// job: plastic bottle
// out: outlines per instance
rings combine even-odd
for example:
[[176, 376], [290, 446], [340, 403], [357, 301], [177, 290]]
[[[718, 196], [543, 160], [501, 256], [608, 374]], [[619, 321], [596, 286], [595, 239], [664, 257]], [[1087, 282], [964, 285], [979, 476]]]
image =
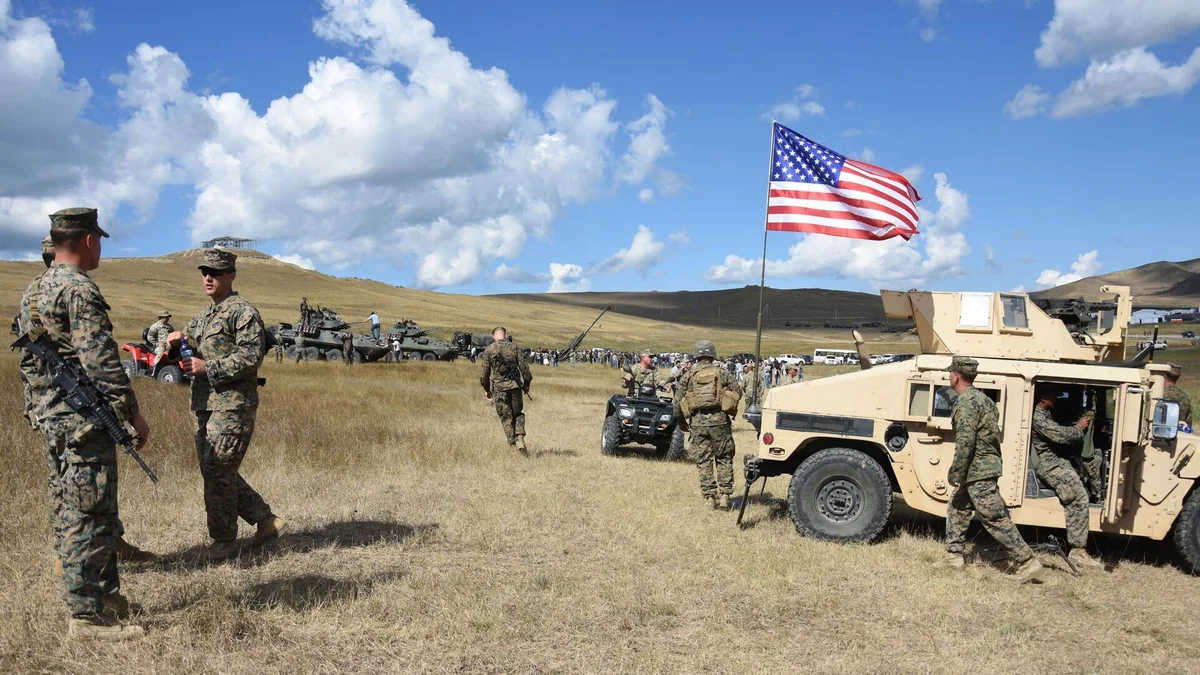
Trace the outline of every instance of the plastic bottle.
[[194, 351], [189, 345], [186, 337], [180, 337], [180, 355], [181, 359], [194, 358]]

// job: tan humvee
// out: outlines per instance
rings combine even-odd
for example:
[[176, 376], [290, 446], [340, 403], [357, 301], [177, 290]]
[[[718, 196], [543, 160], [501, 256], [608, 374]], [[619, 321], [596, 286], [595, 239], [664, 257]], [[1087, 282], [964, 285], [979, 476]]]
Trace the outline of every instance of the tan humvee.
[[946, 477], [955, 449], [951, 420], [952, 397], [946, 368], [954, 354], [970, 355], [980, 363], [975, 386], [997, 402], [1000, 413], [1004, 473], [998, 484], [1016, 524], [1064, 528], [1064, 512], [1054, 493], [1036, 479], [1030, 457], [1034, 387], [1041, 383], [1054, 383], [1066, 392], [1053, 411], [1069, 424], [1088, 411], [1096, 417], [1080, 451], [1103, 457], [1100, 485], [1093, 486], [1099, 496], [1091, 506], [1091, 530], [1161, 539], [1171, 535], [1188, 568], [1200, 571], [1200, 490], [1193, 489], [1200, 474], [1200, 437], [1178, 430], [1178, 404], [1163, 400], [1165, 365], [1125, 360], [1126, 333], [1131, 307], [1128, 287], [1106, 287], [1102, 290], [1114, 298], [1099, 311], [1048, 315], [1023, 293], [881, 292], [888, 317], [914, 321], [922, 352], [912, 360], [876, 366], [852, 373], [768, 390], [758, 423], [761, 440], [746, 459], [747, 484], [760, 476], [792, 475], [787, 499], [790, 516], [801, 534], [829, 540], [868, 541], [878, 536], [889, 519], [894, 492], [913, 509], [944, 516], [951, 490]]

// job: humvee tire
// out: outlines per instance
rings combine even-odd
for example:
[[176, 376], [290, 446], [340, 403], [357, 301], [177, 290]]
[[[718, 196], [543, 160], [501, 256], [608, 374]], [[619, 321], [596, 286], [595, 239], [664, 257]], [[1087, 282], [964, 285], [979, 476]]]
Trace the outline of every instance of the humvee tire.
[[788, 511], [797, 530], [801, 535], [821, 540], [867, 543], [873, 540], [881, 533], [889, 518], [892, 504], [892, 487], [887, 475], [875, 460], [862, 452], [845, 448], [828, 448], [817, 452], [802, 462], [793, 475], [788, 492]]
[[172, 384], [177, 384], [182, 382], [182, 371], [178, 366], [172, 365], [166, 365], [159, 370], [156, 376], [157, 381]]
[[1185, 571], [1195, 574], [1200, 574], [1200, 489], [1196, 489], [1186, 500], [1183, 507], [1174, 524], [1173, 535], [1174, 544], [1182, 559]]
[[614, 455], [617, 449], [620, 436], [620, 421], [617, 415], [613, 414], [605, 419], [602, 430], [601, 451], [601, 455]]
[[665, 454], [665, 459], [669, 461], [683, 461], [685, 458], [685, 440], [684, 431], [677, 426], [674, 430]]

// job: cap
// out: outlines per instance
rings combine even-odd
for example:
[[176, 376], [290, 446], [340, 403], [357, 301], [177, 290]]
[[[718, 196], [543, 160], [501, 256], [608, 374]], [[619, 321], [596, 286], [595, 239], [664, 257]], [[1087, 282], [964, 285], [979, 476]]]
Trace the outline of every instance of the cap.
[[58, 231], [62, 232], [89, 231], [99, 234], [103, 237], [110, 237], [98, 224], [98, 209], [86, 207], [73, 207], [58, 211], [50, 215], [51, 227], [51, 232]]
[[1169, 368], [1167, 373], [1170, 378], [1177, 380], [1181, 377], [1182, 373], [1182, 369], [1180, 365], [1175, 363], [1165, 363]]
[[786, 366], [785, 370], [797, 370], [798, 372], [798, 365], [794, 363], [791, 363]]
[[204, 260], [198, 267], [202, 269], [206, 268], [216, 270], [232, 270], [236, 269], [236, 265], [237, 255], [230, 251], [217, 248], [204, 249]]
[[951, 363], [945, 370], [949, 372], [957, 372], [968, 375], [975, 375], [978, 371], [978, 361], [969, 357], [956, 355], [952, 359]]
[[159, 318], [169, 318], [173, 315], [167, 310], [163, 310], [157, 315], [158, 317]]
[[42, 255], [55, 255], [55, 246], [51, 237], [47, 236], [41, 241], [42, 247]]
[[653, 357], [653, 351], [652, 353], [649, 349], [645, 349], [640, 352], [640, 356], [645, 357]]

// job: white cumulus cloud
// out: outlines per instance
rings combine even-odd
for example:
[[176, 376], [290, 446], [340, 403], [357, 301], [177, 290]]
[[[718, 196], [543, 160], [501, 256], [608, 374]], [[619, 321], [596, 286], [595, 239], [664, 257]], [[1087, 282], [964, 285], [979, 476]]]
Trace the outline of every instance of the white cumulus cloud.
[[685, 230], [674, 232], [669, 234], [668, 238], [672, 243], [681, 244], [687, 244], [691, 241], [689, 233]]
[[584, 275], [584, 268], [577, 264], [549, 263], [549, 273], [550, 285], [548, 289], [549, 293], [580, 292], [589, 290], [591, 286], [590, 281]]
[[1065, 273], [1052, 269], [1043, 270], [1036, 281], [1038, 288], [1049, 288], [1074, 282], [1087, 277], [1093, 276], [1101, 270], [1101, 264], [1098, 258], [1098, 250], [1092, 250], [1082, 254], [1072, 263], [1070, 273]]
[[635, 270], [641, 274], [645, 274], [653, 267], [661, 262], [664, 243], [656, 238], [654, 234], [648, 227], [641, 225], [636, 232], [630, 245], [619, 250], [605, 261], [596, 267], [595, 272], [603, 274], [620, 272], [631, 269]]
[[643, 203], [648, 203], [653, 200], [654, 195], [654, 191], [649, 188], [643, 188], [639, 190], [638, 197], [639, 201]]
[[1046, 111], [1048, 102], [1051, 97], [1037, 85], [1029, 84], [1024, 87], [1005, 105], [1004, 110], [1007, 116], [1013, 119], [1020, 119], [1035, 116]]
[[805, 116], [814, 117], [824, 116], [826, 111], [825, 107], [811, 98], [816, 95], [817, 91], [813, 85], [807, 84], [802, 84], [793, 91], [793, 95], [791, 99], [779, 102], [771, 106], [763, 116], [764, 121], [774, 119], [786, 123], [793, 123]]
[[644, 116], [628, 124], [626, 128], [630, 138], [629, 146], [622, 158], [618, 176], [621, 181], [631, 184], [639, 184], [649, 175], [660, 159], [671, 152], [665, 133], [665, 125], [671, 113], [656, 96], [648, 95], [646, 99], [647, 112]]
[[295, 254], [287, 254], [285, 255], [278, 255], [272, 256], [276, 259], [286, 263], [292, 264], [307, 270], [314, 270], [315, 266], [311, 259]]
[[1070, 84], [1059, 96], [1051, 113], [1056, 118], [1076, 117], [1096, 113], [1115, 108], [1133, 106], [1143, 99], [1169, 95], [1181, 96], [1191, 90], [1200, 78], [1200, 47], [1197, 47], [1186, 62], [1176, 66], [1165, 65], [1153, 54], [1140, 47], [1118, 53], [1111, 60], [1090, 63], [1083, 77]]

